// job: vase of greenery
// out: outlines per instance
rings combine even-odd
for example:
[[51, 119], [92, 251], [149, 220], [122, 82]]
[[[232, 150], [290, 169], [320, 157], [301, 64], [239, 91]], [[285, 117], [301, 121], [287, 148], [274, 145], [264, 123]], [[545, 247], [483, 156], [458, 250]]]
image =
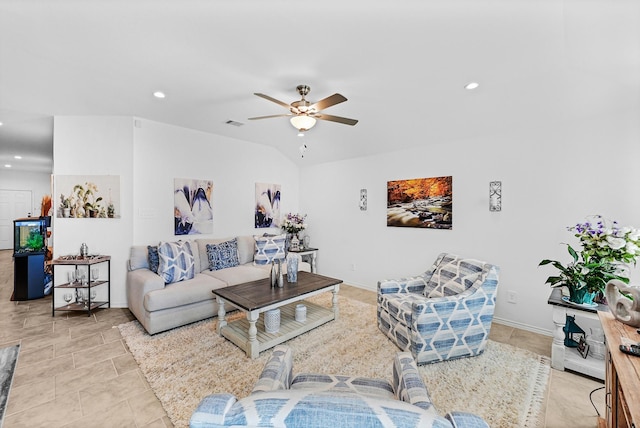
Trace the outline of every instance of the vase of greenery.
[[564, 266], [560, 261], [545, 259], [540, 262], [539, 266], [551, 264], [558, 270], [558, 274], [548, 277], [546, 281], [551, 287], [567, 286], [569, 292], [569, 301], [580, 304], [591, 304], [596, 296], [604, 295], [607, 283], [611, 280], [616, 279], [629, 284], [628, 271], [628, 263], [635, 264], [637, 258], [640, 254], [640, 232], [635, 228], [619, 226], [616, 221], [611, 222], [600, 216], [594, 216], [594, 219], [566, 228], [578, 238], [582, 247], [580, 252], [576, 251], [571, 245], [567, 244], [567, 248], [572, 260]]

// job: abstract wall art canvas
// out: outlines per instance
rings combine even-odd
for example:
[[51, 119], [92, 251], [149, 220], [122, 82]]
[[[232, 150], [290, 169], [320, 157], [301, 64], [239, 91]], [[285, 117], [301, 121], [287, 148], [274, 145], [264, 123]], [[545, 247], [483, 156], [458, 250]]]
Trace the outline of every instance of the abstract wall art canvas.
[[204, 234], [211, 234], [213, 231], [213, 213], [211, 201], [213, 188], [213, 181], [207, 180], [174, 178], [174, 221], [175, 235]]
[[277, 184], [255, 183], [255, 228], [261, 228], [280, 227], [280, 211], [281, 185]]
[[57, 200], [52, 201], [56, 217], [61, 218], [120, 218], [120, 177], [115, 175], [56, 175], [54, 181]]
[[425, 178], [391, 181], [387, 182], [387, 226], [394, 227], [406, 227], [440, 229], [452, 229], [452, 176]]

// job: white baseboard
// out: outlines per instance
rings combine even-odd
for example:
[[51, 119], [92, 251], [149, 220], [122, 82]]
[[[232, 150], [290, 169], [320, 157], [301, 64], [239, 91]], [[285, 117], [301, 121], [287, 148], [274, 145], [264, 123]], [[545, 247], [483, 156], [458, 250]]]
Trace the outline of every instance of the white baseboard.
[[515, 322], [511, 320], [502, 319], [494, 316], [493, 322], [515, 328], [547, 336], [553, 337], [553, 332], [549, 330], [542, 329], [526, 324]]

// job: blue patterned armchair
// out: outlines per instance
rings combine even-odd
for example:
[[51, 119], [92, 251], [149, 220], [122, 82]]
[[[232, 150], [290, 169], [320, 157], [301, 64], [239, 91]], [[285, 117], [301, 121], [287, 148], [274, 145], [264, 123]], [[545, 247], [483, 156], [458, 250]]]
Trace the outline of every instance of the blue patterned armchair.
[[418, 364], [432, 363], [452, 359], [479, 355], [484, 351], [491, 327], [494, 311], [499, 272], [499, 267], [478, 260], [462, 258], [454, 254], [441, 253], [431, 268], [422, 275], [410, 278], [379, 281], [377, 299], [377, 317], [379, 329], [383, 332], [403, 351], [410, 351]]
[[351, 428], [374, 427], [397, 428], [490, 428], [483, 419], [470, 413], [450, 412], [444, 417], [440, 416], [432, 404], [415, 362], [408, 352], [399, 352], [393, 362], [393, 384], [383, 379], [379, 379], [320, 374], [299, 374], [293, 377], [292, 350], [287, 346], [277, 345], [250, 395], [239, 400], [231, 394], [212, 394], [203, 399], [191, 417], [190, 428], [258, 427], [307, 428]]

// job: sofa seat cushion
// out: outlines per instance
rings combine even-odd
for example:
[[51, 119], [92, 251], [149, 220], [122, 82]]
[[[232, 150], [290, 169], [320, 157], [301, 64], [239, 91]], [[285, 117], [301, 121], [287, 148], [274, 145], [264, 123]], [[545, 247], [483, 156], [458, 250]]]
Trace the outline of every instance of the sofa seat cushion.
[[202, 274], [198, 274], [192, 279], [166, 285], [163, 289], [148, 292], [144, 297], [144, 306], [147, 311], [151, 312], [165, 309], [172, 308], [208, 300], [213, 300], [215, 297], [211, 290], [225, 287], [226, 283], [214, 278]]
[[313, 390], [318, 392], [323, 391], [342, 393], [351, 393], [374, 397], [390, 399], [394, 399], [395, 397], [392, 385], [386, 380], [380, 379], [321, 374], [309, 374], [303, 373], [295, 376], [291, 382], [290, 389], [295, 390]]
[[432, 412], [424, 410], [414, 405], [393, 399], [385, 399], [354, 394], [331, 391], [298, 390], [294, 393], [280, 390], [280, 391], [254, 393], [236, 402], [231, 408], [225, 419], [225, 426], [260, 426], [283, 427], [287, 426], [311, 428], [341, 427], [416, 427], [451, 428], [451, 424], [445, 419]]
[[[420, 295], [408, 293], [393, 293], [391, 294], [382, 294], [378, 295], [378, 306], [402, 323], [407, 326], [411, 326], [414, 311], [421, 312], [424, 305], [424, 298]], [[421, 307], [415, 307], [415, 305], [419, 305]]]
[[225, 283], [229, 286], [261, 279], [269, 277], [270, 270], [255, 266], [251, 263], [243, 265], [239, 265], [234, 267], [211, 271], [207, 270], [203, 271], [202, 275], [216, 279]]

